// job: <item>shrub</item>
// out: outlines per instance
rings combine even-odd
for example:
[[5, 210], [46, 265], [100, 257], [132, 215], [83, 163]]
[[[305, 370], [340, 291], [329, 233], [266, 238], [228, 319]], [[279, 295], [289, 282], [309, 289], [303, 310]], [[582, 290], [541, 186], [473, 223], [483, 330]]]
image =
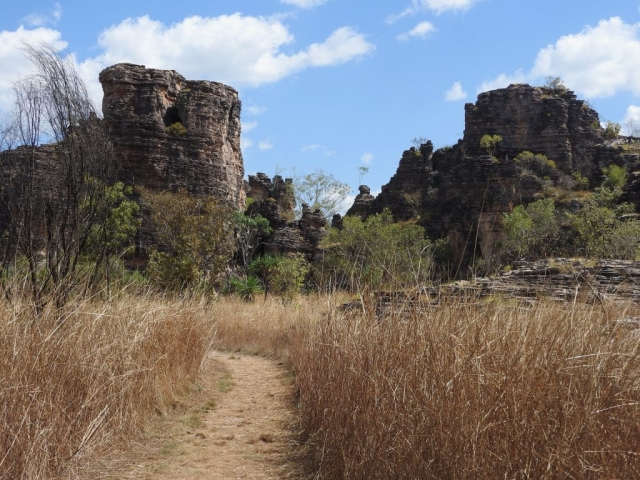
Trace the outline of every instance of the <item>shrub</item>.
[[546, 256], [554, 246], [559, 232], [559, 224], [556, 217], [555, 206], [551, 199], [542, 199], [525, 206], [516, 206], [511, 214], [505, 214], [503, 218], [503, 225], [505, 238], [503, 247], [508, 255], [518, 257], [532, 255]]
[[616, 203], [620, 193], [619, 189], [614, 190], [604, 187], [599, 187], [595, 192], [593, 200], [584, 203], [579, 211], [572, 218], [572, 226], [575, 232], [575, 242], [579, 249], [579, 253], [588, 257], [634, 259], [638, 256], [638, 240], [640, 236], [640, 221], [633, 219], [625, 219], [624, 215], [635, 212], [633, 205], [626, 203]]
[[246, 301], [254, 301], [256, 297], [264, 292], [263, 286], [259, 279], [254, 276], [248, 276], [242, 279], [233, 276], [229, 281], [226, 287], [226, 293], [233, 294]]
[[261, 278], [266, 287], [268, 292], [290, 299], [300, 292], [304, 284], [305, 279], [310, 270], [310, 264], [305, 258], [303, 254], [297, 253], [284, 256], [274, 256], [266, 255], [256, 259], [249, 265], [248, 270]]
[[357, 217], [344, 217], [342, 230], [331, 229], [321, 244], [326, 252], [323, 265], [325, 271], [331, 272], [334, 276], [333, 280], [354, 290], [373, 289], [411, 285], [413, 286], [430, 278], [433, 266], [433, 254], [434, 246], [425, 236], [423, 228], [416, 225], [394, 223], [390, 212], [386, 209], [382, 214], [374, 215], [363, 221]]
[[549, 180], [558, 181], [561, 177], [561, 173], [557, 170], [556, 163], [552, 160], [548, 158], [543, 154], [535, 154], [529, 151], [523, 151], [514, 158], [515, 163], [520, 166], [522, 174], [531, 174], [543, 180], [546, 176]]
[[613, 189], [622, 189], [626, 185], [627, 179], [627, 173], [625, 168], [614, 164], [612, 164], [602, 170], [606, 178], [603, 184], [606, 187]]
[[584, 191], [589, 189], [590, 183], [588, 178], [584, 176], [579, 172], [578, 173], [577, 171], [572, 174], [572, 178], [574, 182], [574, 189], [580, 191]]
[[603, 131], [603, 137], [608, 140], [612, 140], [617, 138], [620, 134], [621, 130], [621, 125], [615, 122], [607, 121], [607, 122]]
[[187, 130], [181, 122], [176, 122], [165, 128], [167, 135], [174, 137], [179, 137], [183, 136], [187, 134]]
[[214, 280], [228, 264], [234, 249], [232, 211], [212, 198], [196, 198], [183, 191], [176, 193], [167, 192], [153, 193], [143, 189], [143, 200], [150, 209], [152, 222], [163, 250], [152, 252], [149, 266], [150, 278], [163, 287], [181, 288], [203, 280], [209, 282]]

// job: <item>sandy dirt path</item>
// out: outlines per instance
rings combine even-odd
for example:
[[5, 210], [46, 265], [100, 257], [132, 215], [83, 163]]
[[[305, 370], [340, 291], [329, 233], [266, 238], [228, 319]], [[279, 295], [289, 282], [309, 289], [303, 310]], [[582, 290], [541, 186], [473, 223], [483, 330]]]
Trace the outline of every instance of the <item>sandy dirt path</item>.
[[200, 391], [176, 407], [177, 412], [157, 422], [147, 443], [135, 452], [126, 474], [118, 474], [117, 478], [132, 478], [170, 480], [213, 479], [299, 479], [294, 461], [296, 448], [292, 429], [295, 424], [292, 402], [292, 381], [286, 369], [274, 361], [259, 357], [212, 351], [206, 363], [203, 384], [198, 387]]

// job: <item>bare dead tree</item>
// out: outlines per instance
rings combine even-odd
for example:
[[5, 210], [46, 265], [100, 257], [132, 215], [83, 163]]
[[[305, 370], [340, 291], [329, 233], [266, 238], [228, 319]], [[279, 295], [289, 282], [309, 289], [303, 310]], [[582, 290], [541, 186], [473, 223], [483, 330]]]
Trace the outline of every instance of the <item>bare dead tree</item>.
[[[5, 131], [5, 147], [14, 136], [20, 147], [2, 153], [0, 164], [2, 200], [6, 218], [2, 240], [4, 256], [2, 265], [5, 270], [16, 255], [24, 257], [28, 266], [28, 283], [36, 306], [41, 307], [48, 297], [59, 304], [65, 301], [69, 293], [81, 280], [78, 268], [91, 236], [108, 218], [109, 209], [105, 202], [105, 192], [116, 180], [116, 154], [84, 84], [75, 69], [71, 57], [62, 57], [52, 47], [24, 45], [24, 51], [36, 68], [37, 73], [15, 84], [16, 101], [11, 124]], [[98, 268], [105, 257], [98, 252], [94, 268]]]

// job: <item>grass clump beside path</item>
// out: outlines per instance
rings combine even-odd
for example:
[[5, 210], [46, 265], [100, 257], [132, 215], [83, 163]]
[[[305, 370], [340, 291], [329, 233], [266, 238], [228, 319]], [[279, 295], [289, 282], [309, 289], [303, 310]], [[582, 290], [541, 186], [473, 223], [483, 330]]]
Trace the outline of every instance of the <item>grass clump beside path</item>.
[[148, 296], [126, 296], [110, 301], [88, 301], [58, 309], [51, 308], [36, 316], [28, 303], [4, 303], [0, 310], [0, 448], [0, 479], [31, 479], [59, 477], [75, 478], [74, 470], [93, 456], [101, 455], [124, 439], [138, 434], [147, 416], [163, 409], [165, 404], [184, 391], [197, 374], [213, 337], [213, 324], [207, 316], [205, 304], [195, 301], [180, 301]]
[[289, 357], [295, 370], [299, 394], [300, 417], [321, 478], [387, 479], [394, 478], [483, 479], [505, 478], [640, 478], [640, 337], [628, 331], [611, 331], [606, 320], [634, 313], [622, 306], [609, 306], [606, 315], [599, 306], [542, 303], [534, 308], [510, 305], [450, 303], [406, 317], [381, 320], [364, 316], [326, 320], [296, 337]]

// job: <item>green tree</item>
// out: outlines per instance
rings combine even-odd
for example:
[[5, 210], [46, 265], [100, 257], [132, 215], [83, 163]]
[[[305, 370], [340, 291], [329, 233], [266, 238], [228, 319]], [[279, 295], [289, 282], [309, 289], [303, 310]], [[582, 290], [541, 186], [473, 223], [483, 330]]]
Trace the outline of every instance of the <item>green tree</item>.
[[266, 292], [281, 296], [286, 299], [290, 300], [301, 291], [311, 266], [302, 253], [279, 256], [272, 256], [266, 255], [258, 258], [250, 263], [248, 270], [260, 278], [266, 287]]
[[616, 139], [620, 134], [621, 130], [621, 126], [619, 123], [608, 121], [607, 122], [603, 131], [603, 136], [605, 139], [612, 140]]
[[343, 229], [331, 229], [321, 244], [325, 251], [325, 270], [332, 271], [341, 283], [348, 286], [353, 290], [363, 290], [387, 287], [414, 286], [429, 279], [432, 272], [433, 262], [433, 246], [429, 240], [425, 238], [424, 230], [416, 225], [394, 223], [390, 212], [386, 209], [382, 214], [374, 215], [363, 221], [358, 217], [344, 217]]
[[486, 151], [488, 155], [494, 158], [494, 154], [498, 144], [502, 142], [503, 138], [499, 135], [490, 135], [486, 134], [481, 137], [480, 143], [480, 147]]
[[[108, 290], [111, 283], [110, 273], [113, 267], [117, 267], [118, 261], [123, 256], [130, 253], [134, 250], [133, 240], [141, 223], [138, 217], [139, 205], [130, 199], [133, 190], [119, 181], [111, 186], [105, 186], [95, 179], [88, 179], [87, 182], [93, 184], [97, 191], [102, 191], [98, 198], [88, 197], [83, 201], [82, 210], [83, 214], [88, 214], [93, 210], [100, 211], [99, 215], [106, 219], [102, 222], [93, 225], [87, 240], [86, 257], [93, 265], [93, 272], [89, 285], [94, 284], [99, 277], [103, 265]], [[97, 199], [99, 201], [99, 205], [94, 205]]]
[[258, 214], [256, 215], [247, 215], [242, 212], [237, 211], [233, 213], [233, 218], [235, 227], [238, 250], [242, 267], [246, 268], [258, 244], [261, 235], [266, 235], [270, 234], [272, 230], [267, 219]]
[[312, 210], [319, 209], [329, 222], [334, 215], [347, 207], [346, 202], [347, 198], [351, 191], [351, 187], [349, 185], [339, 181], [333, 175], [326, 172], [322, 169], [315, 170], [315, 172], [296, 177], [294, 181], [295, 195], [295, 199], [297, 207], [296, 214], [299, 219], [302, 213], [302, 205], [306, 203]]
[[556, 215], [554, 202], [549, 199], [544, 199], [533, 202], [527, 206], [519, 205], [510, 213], [503, 216], [503, 226], [505, 239], [503, 245], [508, 255], [520, 257], [531, 255], [546, 257], [550, 251], [554, 248], [560, 228]]
[[617, 189], [623, 189], [627, 182], [627, 172], [625, 168], [614, 164], [612, 164], [602, 170], [606, 178], [603, 184], [604, 186], [614, 190]]
[[148, 269], [150, 278], [162, 287], [173, 288], [182, 288], [202, 281], [209, 282], [214, 280], [228, 265], [234, 250], [232, 209], [221, 205], [212, 197], [203, 198], [193, 196], [181, 190], [177, 193], [142, 190], [144, 204], [149, 208], [154, 229], [163, 250], [154, 249], [151, 253]]
[[640, 238], [640, 222], [629, 215], [635, 212], [633, 205], [626, 203], [617, 203], [622, 191], [618, 188], [613, 189], [602, 186], [595, 190], [593, 199], [584, 203], [579, 211], [572, 218], [572, 227], [576, 233], [575, 242], [580, 254], [592, 258], [611, 258], [634, 259], [638, 256], [638, 242]]

